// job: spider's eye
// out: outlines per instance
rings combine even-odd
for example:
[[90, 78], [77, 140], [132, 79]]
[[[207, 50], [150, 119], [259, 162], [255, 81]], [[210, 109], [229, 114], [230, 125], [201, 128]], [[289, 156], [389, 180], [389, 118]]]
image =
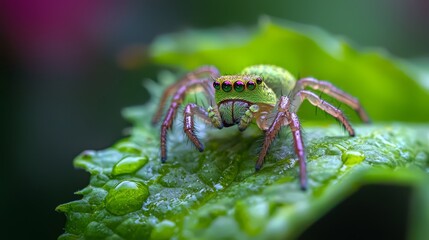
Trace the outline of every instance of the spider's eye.
[[230, 81], [224, 81], [222, 84], [222, 90], [226, 92], [228, 92], [232, 90], [232, 85]]
[[250, 81], [247, 82], [247, 89], [252, 90], [254, 90], [256, 86], [255, 82], [250, 80]]
[[240, 92], [242, 92], [244, 90], [245, 86], [243, 82], [241, 81], [237, 81], [234, 83], [234, 87], [235, 91]]
[[258, 85], [262, 83], [262, 81], [263, 81], [261, 77], [257, 77], [259, 78], [256, 78], [256, 82]]
[[220, 90], [220, 83], [218, 81], [214, 81], [216, 82], [213, 82], [213, 86], [216, 90]]

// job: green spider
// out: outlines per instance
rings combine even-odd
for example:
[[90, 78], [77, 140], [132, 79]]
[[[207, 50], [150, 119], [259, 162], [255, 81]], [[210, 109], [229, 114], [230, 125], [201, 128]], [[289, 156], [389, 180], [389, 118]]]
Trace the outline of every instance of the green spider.
[[161, 162], [165, 162], [167, 158], [167, 131], [171, 128], [179, 107], [189, 91], [198, 88], [205, 92], [209, 101], [217, 104], [206, 109], [194, 103], [188, 103], [184, 109], [184, 132], [200, 152], [205, 148], [196, 135], [194, 129], [194, 117], [198, 116], [206, 123], [220, 129], [237, 125], [239, 130], [243, 131], [254, 121], [265, 134], [263, 145], [254, 169], [259, 170], [262, 166], [269, 147], [283, 126], [289, 126], [293, 135], [294, 149], [299, 161], [300, 175], [300, 186], [304, 191], [307, 187], [306, 164], [305, 148], [302, 137], [301, 128], [297, 113], [301, 103], [305, 100], [336, 118], [343, 124], [350, 136], [354, 136], [355, 132], [347, 119], [341, 111], [322, 99], [314, 93], [304, 89], [308, 87], [320, 91], [346, 104], [355, 110], [363, 122], [369, 122], [369, 118], [357, 99], [339, 89], [328, 82], [317, 80], [313, 78], [303, 78], [297, 81], [288, 71], [280, 67], [269, 65], [256, 65], [245, 68], [240, 74], [221, 76], [218, 70], [212, 66], [204, 66], [186, 75], [178, 82], [168, 87], [163, 93], [158, 110], [152, 120], [153, 124], [158, 123], [162, 115], [162, 110], [169, 96], [173, 97], [161, 126], [160, 144], [161, 152]]

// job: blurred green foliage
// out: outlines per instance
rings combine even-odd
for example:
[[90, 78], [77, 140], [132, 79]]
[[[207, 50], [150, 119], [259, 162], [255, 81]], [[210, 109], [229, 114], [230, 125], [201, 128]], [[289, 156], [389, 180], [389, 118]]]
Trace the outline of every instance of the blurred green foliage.
[[[231, 74], [240, 72], [244, 67], [256, 64], [272, 64], [280, 66], [288, 70], [297, 77], [311, 76], [321, 80], [329, 81], [358, 98], [374, 121], [384, 121], [429, 122], [429, 88], [425, 88], [424, 84], [429, 87], [429, 71], [398, 59], [379, 49], [356, 50], [345, 41], [333, 37], [317, 27], [266, 18], [262, 18], [258, 28], [250, 30], [234, 29], [191, 30], [169, 35], [164, 35], [157, 38], [151, 48], [151, 56], [156, 63], [173, 65], [191, 70], [203, 65], [211, 64], [219, 68], [223, 74]], [[303, 107], [299, 114], [307, 120], [315, 117], [314, 108]], [[349, 115], [353, 118], [354, 114], [348, 112], [348, 108], [343, 108]]]
[[[252, 127], [241, 134], [234, 128], [220, 130], [198, 127], [206, 148], [202, 154], [185, 143], [186, 139], [179, 126], [169, 134], [170, 158], [166, 164], [161, 164], [159, 158], [159, 130], [151, 126], [148, 116], [153, 114], [163, 89], [178, 77], [167, 71], [159, 74], [159, 84], [148, 80], [144, 85], [152, 94], [151, 102], [144, 106], [131, 107], [124, 110], [124, 116], [133, 124], [129, 137], [120, 141], [110, 148], [99, 151], [85, 151], [75, 159], [74, 165], [91, 173], [89, 186], [78, 192], [84, 198], [58, 206], [57, 210], [65, 213], [68, 219], [62, 239], [90, 238], [139, 239], [281, 239], [287, 237], [296, 237], [315, 221], [362, 185], [377, 182], [411, 186], [418, 206], [412, 210], [409, 236], [415, 240], [429, 235], [423, 223], [429, 221], [429, 192], [427, 186], [429, 182], [429, 128], [427, 124], [396, 123], [370, 126], [356, 126], [357, 137], [347, 138], [338, 126], [322, 127], [305, 127], [308, 162], [309, 190], [305, 192], [300, 190], [297, 178], [298, 174], [293, 148], [282, 140], [274, 141], [262, 170], [255, 173], [254, 166], [262, 132]], [[206, 63], [216, 65], [223, 73], [234, 73], [251, 64], [267, 63], [281, 66], [300, 76], [311, 76], [331, 81], [359, 98], [374, 120], [422, 122], [429, 120], [425, 113], [428, 92], [399, 61], [375, 52], [363, 53], [353, 49], [347, 44], [331, 37], [317, 28], [286, 23], [278, 24], [265, 20], [256, 31], [224, 29], [192, 31], [160, 37], [152, 45], [152, 59], [156, 62], [190, 70]], [[314, 111], [309, 108], [300, 112], [301, 119], [314, 117]]]

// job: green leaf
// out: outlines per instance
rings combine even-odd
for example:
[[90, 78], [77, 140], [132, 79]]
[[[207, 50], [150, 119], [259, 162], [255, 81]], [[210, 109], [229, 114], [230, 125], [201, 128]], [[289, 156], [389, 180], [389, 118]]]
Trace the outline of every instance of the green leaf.
[[[261, 131], [253, 127], [242, 133], [235, 128], [217, 130], [198, 125], [199, 135], [207, 148], [201, 153], [188, 143], [178, 120], [168, 138], [169, 156], [167, 163], [161, 164], [159, 156], [159, 128], [151, 125], [149, 120], [157, 106], [162, 90], [178, 76], [164, 70], [159, 76], [159, 84], [148, 80], [144, 83], [153, 96], [148, 105], [125, 108], [123, 116], [133, 124], [128, 137], [119, 141], [110, 148], [98, 151], [88, 150], [76, 157], [74, 165], [91, 173], [90, 184], [76, 193], [83, 197], [79, 200], [57, 206], [57, 211], [65, 213], [67, 220], [64, 233], [59, 239], [279, 239], [296, 237], [334, 206], [364, 185], [374, 183], [386, 183], [411, 186], [414, 191], [415, 208], [412, 213], [410, 237], [417, 239], [429, 236], [425, 223], [429, 221], [429, 124], [387, 123], [362, 126], [354, 123], [358, 136], [351, 138], [337, 125], [304, 123], [305, 140], [308, 159], [309, 190], [300, 191], [298, 180], [298, 169], [291, 139], [287, 133], [282, 132], [272, 145], [263, 168], [258, 172], [253, 171], [262, 136]], [[235, 72], [243, 66], [255, 63], [256, 55], [265, 62], [281, 65], [282, 61], [290, 63], [289, 69], [303, 73], [310, 73], [339, 80], [347, 76], [348, 82], [338, 81], [343, 86], [360, 91], [380, 84], [386, 84], [393, 75], [411, 86], [417, 99], [427, 97], [427, 92], [394, 63], [384, 57], [371, 53], [362, 54], [325, 34], [311, 28], [311, 34], [267, 22], [256, 33], [216, 30], [207, 36], [207, 32], [190, 32], [162, 38], [153, 44], [153, 58], [160, 63], [170, 63], [189, 68], [196, 67], [203, 62], [217, 65], [223, 71]], [[396, 85], [386, 89], [387, 93], [375, 96], [368, 94], [369, 100], [362, 99], [363, 104], [376, 119], [393, 120], [397, 113], [388, 113], [386, 109], [403, 112], [403, 102], [394, 109], [387, 107], [385, 96], [395, 104], [400, 101], [395, 98], [389, 98], [391, 89], [398, 89]], [[422, 121], [427, 117], [417, 113], [412, 117], [399, 115], [401, 120]], [[356, 84], [355, 80], [364, 76], [371, 76]], [[298, 115], [314, 115], [314, 111], [303, 113]], [[374, 77], [374, 73], [381, 83], [374, 83]], [[423, 107], [423, 103], [416, 102], [416, 107]], [[381, 101], [372, 101], [379, 96]], [[341, 74], [352, 69], [347, 75]], [[405, 102], [412, 101], [406, 97]]]
[[[173, 65], [182, 67], [191, 71], [199, 66], [209, 64], [218, 67], [223, 73], [228, 74], [240, 72], [245, 67], [256, 64], [274, 64], [289, 70], [292, 74], [298, 77], [312, 76], [319, 79], [331, 82], [359, 99], [374, 121], [396, 121], [429, 122], [429, 75], [428, 64], [420, 64], [426, 67], [419, 67], [394, 57], [381, 49], [366, 49], [359, 51], [351, 47], [349, 43], [341, 39], [333, 37], [317, 27], [266, 18], [262, 18], [257, 29], [249, 30], [232, 28], [228, 29], [192, 30], [158, 37], [151, 48], [151, 56], [156, 63]], [[299, 114], [307, 119], [315, 119], [314, 108], [304, 107]], [[351, 118], [356, 115], [350, 112]]]

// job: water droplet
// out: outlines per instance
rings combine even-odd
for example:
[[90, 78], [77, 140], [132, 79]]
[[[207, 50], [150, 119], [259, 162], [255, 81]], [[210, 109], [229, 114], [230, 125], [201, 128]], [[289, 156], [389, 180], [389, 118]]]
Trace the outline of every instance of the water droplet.
[[171, 239], [173, 235], [176, 228], [176, 224], [173, 222], [169, 220], [164, 220], [162, 221], [156, 225], [152, 231], [150, 239]]
[[91, 158], [95, 156], [96, 152], [93, 150], [84, 150], [86, 151], [82, 152], [82, 158]]
[[133, 154], [141, 154], [141, 147], [135, 143], [127, 141], [122, 141], [124, 142], [120, 142], [115, 145], [115, 148], [121, 152], [123, 152]]
[[218, 183], [214, 185], [214, 188], [217, 190], [222, 190], [223, 188], [224, 187], [220, 184]]
[[148, 160], [147, 157], [131, 157], [129, 156], [122, 159], [114, 165], [112, 171], [112, 175], [115, 176], [123, 174], [127, 174], [136, 172], [138, 170], [146, 164]]
[[115, 215], [123, 215], [141, 209], [143, 203], [149, 195], [149, 191], [146, 185], [143, 184], [143, 183], [131, 181], [121, 181], [114, 189], [110, 190], [105, 200], [106, 202], [106, 209], [110, 212]]
[[100, 172], [100, 168], [94, 164], [94, 160], [98, 157], [98, 152], [91, 150], [85, 150], [74, 159], [74, 165], [77, 167], [82, 168], [92, 173], [94, 173], [96, 174]]
[[96, 155], [96, 151], [92, 150], [86, 150], [84, 151], [76, 157], [76, 160], [80, 160], [89, 161], [93, 159]]
[[345, 165], [353, 165], [357, 164], [361, 162], [365, 159], [365, 155], [363, 153], [355, 151], [347, 151], [342, 154], [342, 160]]

